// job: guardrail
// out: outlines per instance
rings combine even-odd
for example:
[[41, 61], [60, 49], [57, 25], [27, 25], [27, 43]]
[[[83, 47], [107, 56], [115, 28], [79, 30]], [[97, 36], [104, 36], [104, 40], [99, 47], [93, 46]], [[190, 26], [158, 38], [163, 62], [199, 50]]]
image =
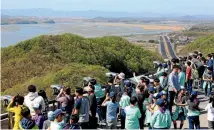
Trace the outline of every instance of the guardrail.
[[[8, 120], [8, 129], [12, 129], [14, 125], [14, 113], [8, 112], [9, 113], [4, 113], [0, 115], [1, 123], [1, 127], [2, 125], [2, 121], [7, 120]], [[58, 106], [58, 104], [55, 104], [58, 102], [54, 100], [50, 100], [48, 103], [50, 108], [52, 108], [54, 111]]]

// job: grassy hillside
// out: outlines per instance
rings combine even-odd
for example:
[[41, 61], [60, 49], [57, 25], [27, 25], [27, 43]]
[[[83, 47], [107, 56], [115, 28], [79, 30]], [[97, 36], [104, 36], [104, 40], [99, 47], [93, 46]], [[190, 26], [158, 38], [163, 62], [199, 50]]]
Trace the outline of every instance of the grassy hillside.
[[134, 71], [141, 73], [145, 72], [152, 68], [152, 61], [157, 59], [161, 59], [158, 55], [131, 44], [126, 40], [119, 37], [86, 38], [71, 34], [65, 34], [53, 36], [49, 35], [45, 35], [21, 42], [16, 45], [5, 48], [2, 48], [2, 83], [1, 81], [2, 92], [6, 94], [11, 94], [26, 93], [26, 88], [29, 84], [33, 84], [37, 85], [39, 89], [46, 89], [50, 96], [50, 90], [49, 88], [50, 84], [60, 83], [61, 79], [65, 79], [65, 85], [73, 88], [77, 86], [81, 86], [81, 81], [84, 76], [91, 76], [97, 78], [101, 83], [105, 82], [105, 74], [108, 70], [118, 72], [124, 71], [129, 76], [133, 70]]
[[202, 52], [202, 53], [206, 55], [210, 53], [213, 53], [214, 51], [214, 35], [209, 35], [211, 36], [202, 37], [197, 39], [193, 42], [187, 45], [181, 52], [182, 54], [186, 54], [190, 52], [197, 51], [195, 50], [200, 51]]

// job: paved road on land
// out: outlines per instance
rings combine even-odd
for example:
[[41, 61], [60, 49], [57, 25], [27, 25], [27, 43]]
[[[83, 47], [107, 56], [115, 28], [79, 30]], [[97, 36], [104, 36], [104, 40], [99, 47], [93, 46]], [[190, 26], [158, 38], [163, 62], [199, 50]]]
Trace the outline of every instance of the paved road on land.
[[160, 46], [159, 44], [160, 50], [160, 52], [162, 56], [164, 59], [168, 59], [167, 52], [166, 54], [166, 49], [164, 44], [164, 40], [162, 36], [160, 36], [160, 44], [159, 42]]
[[168, 59], [177, 58], [177, 57], [172, 46], [172, 44], [167, 36], [160, 36], [160, 41], [159, 45], [160, 51], [161, 54], [164, 59]]
[[177, 57], [172, 46], [172, 44], [167, 36], [164, 36], [164, 40], [167, 46], [169, 54], [171, 58], [177, 58]]

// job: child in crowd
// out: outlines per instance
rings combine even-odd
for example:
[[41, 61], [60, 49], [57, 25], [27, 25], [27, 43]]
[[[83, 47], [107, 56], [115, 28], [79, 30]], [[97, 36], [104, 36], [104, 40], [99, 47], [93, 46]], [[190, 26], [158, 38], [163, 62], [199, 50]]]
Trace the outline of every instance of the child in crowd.
[[208, 67], [206, 71], [204, 72], [203, 77], [203, 82], [204, 80], [203, 84], [203, 88], [205, 92], [205, 96], [209, 97], [211, 93], [212, 87], [213, 76], [212, 72], [212, 68]]
[[160, 83], [161, 87], [162, 85], [163, 90], [167, 91], [168, 80], [167, 73], [165, 72], [162, 74], [163, 75], [159, 77]]
[[180, 129], [182, 129], [184, 122], [186, 119], [186, 117], [187, 111], [185, 107], [186, 105], [186, 98], [187, 98], [185, 94], [186, 93], [185, 91], [185, 87], [183, 86], [181, 86], [181, 88], [176, 97], [175, 98], [174, 104], [176, 104], [176, 109], [174, 113], [173, 114], [172, 118], [174, 126], [174, 129], [177, 129], [177, 122], [175, 121], [180, 121]]
[[41, 112], [41, 106], [39, 104], [35, 104], [34, 103], [33, 108], [35, 112], [35, 117], [34, 115], [33, 119], [36, 123], [40, 130], [41, 129], [43, 128], [43, 122], [44, 124], [45, 119], [42, 113]]
[[23, 106], [23, 108], [21, 110], [21, 114], [23, 117], [21, 121], [20, 120], [20, 125], [19, 126], [21, 130], [31, 129], [38, 130], [39, 129], [34, 120], [30, 119], [32, 118], [30, 113], [30, 109], [27, 107]]
[[7, 111], [15, 113], [14, 124], [13, 130], [14, 128], [14, 130], [18, 130], [19, 128], [19, 123], [22, 118], [21, 111], [22, 106], [23, 108], [24, 98], [25, 97], [21, 96], [18, 95], [14, 97], [7, 107]]
[[167, 110], [164, 106], [164, 100], [162, 99], [158, 99], [156, 102], [157, 107], [158, 105], [158, 110], [156, 110], [152, 116], [151, 123], [151, 127], [154, 129], [170, 129], [171, 127], [171, 115], [169, 111], [170, 110]]
[[137, 106], [137, 99], [134, 95], [133, 97], [131, 97], [130, 101], [130, 105], [126, 107], [124, 111], [125, 111], [126, 115], [125, 124], [125, 129], [140, 129], [139, 120], [140, 116], [141, 118], [141, 113], [138, 107]]
[[199, 103], [200, 103], [197, 97], [197, 93], [196, 91], [192, 91], [192, 92], [188, 101], [187, 102], [188, 107], [188, 111], [187, 115], [189, 120], [189, 129], [194, 129], [194, 126], [196, 129], [200, 129], [200, 122], [199, 118], [200, 114]]
[[155, 79], [154, 82], [154, 86], [157, 94], [158, 93], [162, 91], [162, 88], [160, 84], [160, 80], [159, 79]]
[[153, 98], [151, 103], [149, 103], [148, 107], [147, 105], [146, 118], [146, 123], [148, 124], [149, 128], [151, 128], [151, 124], [150, 126], [151, 122], [151, 119], [152, 115], [158, 108], [156, 104], [156, 100], [158, 99], [158, 93], [153, 94], [153, 95], [152, 99]]
[[79, 118], [78, 115], [72, 115], [70, 119], [70, 125], [69, 129], [71, 129], [80, 130], [81, 128], [81, 127], [78, 123]]
[[211, 95], [209, 102], [206, 107], [205, 109], [207, 112], [208, 127], [210, 129], [214, 129], [214, 95]]
[[[117, 125], [117, 112], [118, 108], [119, 108], [117, 103], [116, 102], [116, 97], [114, 92], [111, 92], [108, 98], [108, 95], [102, 104], [102, 106], [107, 106], [106, 118], [107, 122], [107, 129], [116, 129]], [[110, 101], [107, 100], [111, 99], [110, 100]]]
[[76, 130], [80, 130], [81, 128], [81, 127], [78, 122], [79, 118], [79, 117], [76, 113], [75, 115], [71, 115], [70, 122], [63, 128], [66, 130], [75, 129]]
[[54, 121], [54, 115], [53, 111], [49, 111], [48, 114], [48, 120], [44, 121], [43, 125], [43, 129], [48, 129], [49, 128], [52, 121]]
[[65, 114], [65, 112], [64, 112], [60, 109], [56, 109], [54, 112], [54, 116], [55, 120], [52, 122], [51, 122], [49, 130], [62, 130], [63, 129], [63, 125], [62, 124], [63, 118]]
[[125, 119], [126, 115], [124, 111], [125, 107], [129, 106], [130, 104], [130, 96], [129, 98], [127, 90], [125, 87], [124, 92], [119, 103], [120, 107], [120, 111], [121, 123], [121, 129], [125, 129]]

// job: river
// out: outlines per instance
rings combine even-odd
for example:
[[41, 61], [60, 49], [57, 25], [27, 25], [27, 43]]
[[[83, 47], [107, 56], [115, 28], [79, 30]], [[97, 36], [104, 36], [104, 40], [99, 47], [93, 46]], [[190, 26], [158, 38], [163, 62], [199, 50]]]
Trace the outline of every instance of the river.
[[49, 34], [53, 35], [65, 33], [72, 33], [80, 35], [86, 37], [93, 37], [110, 36], [114, 35], [119, 36], [131, 35], [140, 34], [155, 34], [165, 32], [171, 32], [168, 30], [144, 30], [143, 28], [135, 27], [112, 26], [108, 26], [104, 25], [102, 26], [91, 23], [83, 23], [77, 22], [79, 23], [66, 23], [46, 24], [26, 24], [6, 25], [1, 25], [1, 47], [5, 47], [16, 44], [19, 42], [41, 35], [45, 35]]

